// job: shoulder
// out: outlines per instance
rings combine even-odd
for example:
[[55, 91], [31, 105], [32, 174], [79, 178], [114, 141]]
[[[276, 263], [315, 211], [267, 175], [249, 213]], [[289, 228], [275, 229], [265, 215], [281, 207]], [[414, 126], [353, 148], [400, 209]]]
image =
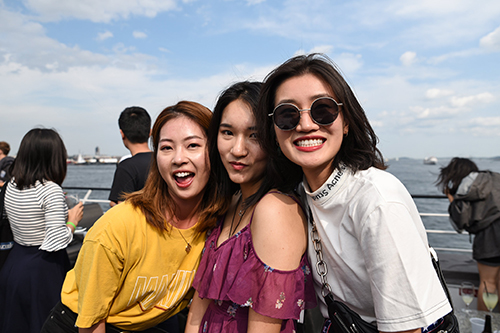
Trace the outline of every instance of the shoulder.
[[292, 224], [302, 225], [302, 221], [304, 220], [304, 213], [302, 207], [298, 204], [299, 200], [291, 195], [286, 194], [279, 192], [270, 192], [261, 199], [256, 206], [252, 223], [257, 227], [260, 227], [263, 223], [266, 228], [271, 224], [274, 224], [279, 227], [282, 224], [288, 227]]
[[0, 160], [0, 168], [6, 168], [10, 166], [14, 161], [14, 158], [10, 156], [7, 156]]
[[371, 201], [378, 200], [390, 202], [403, 200], [406, 201], [410, 196], [406, 188], [398, 178], [386, 171], [372, 167], [366, 170], [359, 171], [354, 174], [354, 181], [351, 185], [353, 190], [357, 191], [364, 196], [359, 196], [357, 197]]
[[144, 152], [142, 153], [138, 153], [129, 158], [126, 159], [121, 162], [117, 165], [117, 168], [122, 169], [126, 169], [135, 168], [136, 166], [149, 165], [150, 162], [152, 158], [152, 152]]
[[143, 153], [138, 153], [134, 155], [130, 158], [123, 161], [122, 163], [123, 163], [127, 162], [128, 164], [139, 163], [148, 162], [152, 159], [153, 153], [154, 152], [141, 152]]
[[128, 202], [123, 202], [111, 208], [100, 218], [99, 218], [86, 235], [86, 239], [97, 239], [101, 237], [110, 237], [114, 238], [121, 237], [125, 235], [134, 235], [139, 236], [140, 230], [142, 226], [146, 226], [145, 218], [141, 211]]
[[35, 184], [35, 188], [38, 195], [45, 197], [50, 197], [55, 196], [62, 197], [65, 195], [64, 194], [61, 187], [57, 184], [51, 181], [47, 181], [41, 182], [37, 181]]
[[280, 193], [269, 193], [260, 200], [255, 209], [251, 226], [252, 238], [255, 250], [262, 261], [272, 267], [286, 270], [295, 269], [298, 265], [307, 245], [307, 227], [305, 215], [301, 207], [291, 196]]

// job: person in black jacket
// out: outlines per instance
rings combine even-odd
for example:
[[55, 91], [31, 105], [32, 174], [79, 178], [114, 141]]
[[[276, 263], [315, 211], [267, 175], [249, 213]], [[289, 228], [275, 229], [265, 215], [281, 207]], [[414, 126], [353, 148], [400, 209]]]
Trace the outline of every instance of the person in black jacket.
[[10, 178], [10, 168], [14, 160], [14, 158], [10, 156], [6, 156], [9, 154], [10, 150], [10, 145], [6, 142], [1, 140], [0, 145], [0, 187], [2, 187], [6, 181], [7, 182]]
[[486, 287], [489, 291], [500, 288], [500, 173], [488, 171], [480, 171], [475, 163], [469, 159], [454, 157], [447, 166], [442, 168], [436, 184], [449, 199], [450, 205], [448, 209], [451, 223], [458, 232], [465, 230], [475, 235], [473, 243], [473, 258], [477, 261], [480, 279], [478, 303], [478, 310], [487, 310], [481, 295]]

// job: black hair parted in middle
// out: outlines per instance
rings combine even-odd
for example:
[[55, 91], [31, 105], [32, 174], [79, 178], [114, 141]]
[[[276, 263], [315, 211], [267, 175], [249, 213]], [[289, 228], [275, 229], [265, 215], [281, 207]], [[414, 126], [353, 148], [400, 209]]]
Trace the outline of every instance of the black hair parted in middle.
[[[257, 127], [263, 126], [257, 120], [260, 118], [257, 116], [260, 93], [262, 82], [257, 82], [243, 81], [232, 85], [221, 93], [214, 108], [212, 120], [208, 132], [209, 152], [212, 174], [215, 180], [216, 188], [216, 192], [219, 199], [222, 215], [226, 212], [230, 206], [231, 198], [239, 189], [239, 185], [231, 181], [227, 172], [222, 162], [218, 149], [217, 140], [223, 112], [230, 103], [237, 100], [241, 100], [249, 106], [255, 118]], [[244, 204], [245, 208], [256, 204], [270, 189], [276, 188], [284, 192], [290, 192], [293, 187], [286, 182], [285, 172], [279, 167], [280, 163], [273, 159], [267, 161], [266, 171], [263, 177], [261, 185], [257, 192], [245, 200]], [[261, 147], [265, 150], [265, 146], [262, 138], [258, 137], [258, 141]]]

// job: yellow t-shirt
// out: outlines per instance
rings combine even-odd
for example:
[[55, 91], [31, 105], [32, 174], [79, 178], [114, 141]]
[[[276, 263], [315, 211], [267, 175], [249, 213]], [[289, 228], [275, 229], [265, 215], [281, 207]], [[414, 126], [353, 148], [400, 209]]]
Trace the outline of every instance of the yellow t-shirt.
[[[157, 325], [181, 310], [187, 305], [193, 293], [191, 286], [198, 266], [206, 237], [206, 233], [195, 235], [195, 227], [183, 230], [172, 228], [170, 232], [159, 232], [147, 223], [144, 216], [140, 210], [125, 202], [114, 207], [101, 217], [89, 231], [85, 238], [74, 269], [68, 272], [61, 293], [62, 303], [78, 314], [76, 327], [88, 328], [105, 318], [108, 323], [125, 330], [143, 330]], [[187, 241], [193, 246], [188, 254], [185, 250]]]

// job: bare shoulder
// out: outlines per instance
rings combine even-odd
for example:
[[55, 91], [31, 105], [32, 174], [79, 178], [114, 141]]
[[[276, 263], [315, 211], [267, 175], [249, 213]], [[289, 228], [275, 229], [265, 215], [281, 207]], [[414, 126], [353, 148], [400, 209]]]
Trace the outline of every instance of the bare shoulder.
[[306, 249], [307, 243], [307, 228], [305, 215], [301, 207], [291, 196], [280, 193], [270, 193], [263, 197], [256, 207], [251, 227], [252, 235], [252, 239], [256, 253], [263, 262], [274, 268], [284, 270], [291, 270], [297, 268]]

